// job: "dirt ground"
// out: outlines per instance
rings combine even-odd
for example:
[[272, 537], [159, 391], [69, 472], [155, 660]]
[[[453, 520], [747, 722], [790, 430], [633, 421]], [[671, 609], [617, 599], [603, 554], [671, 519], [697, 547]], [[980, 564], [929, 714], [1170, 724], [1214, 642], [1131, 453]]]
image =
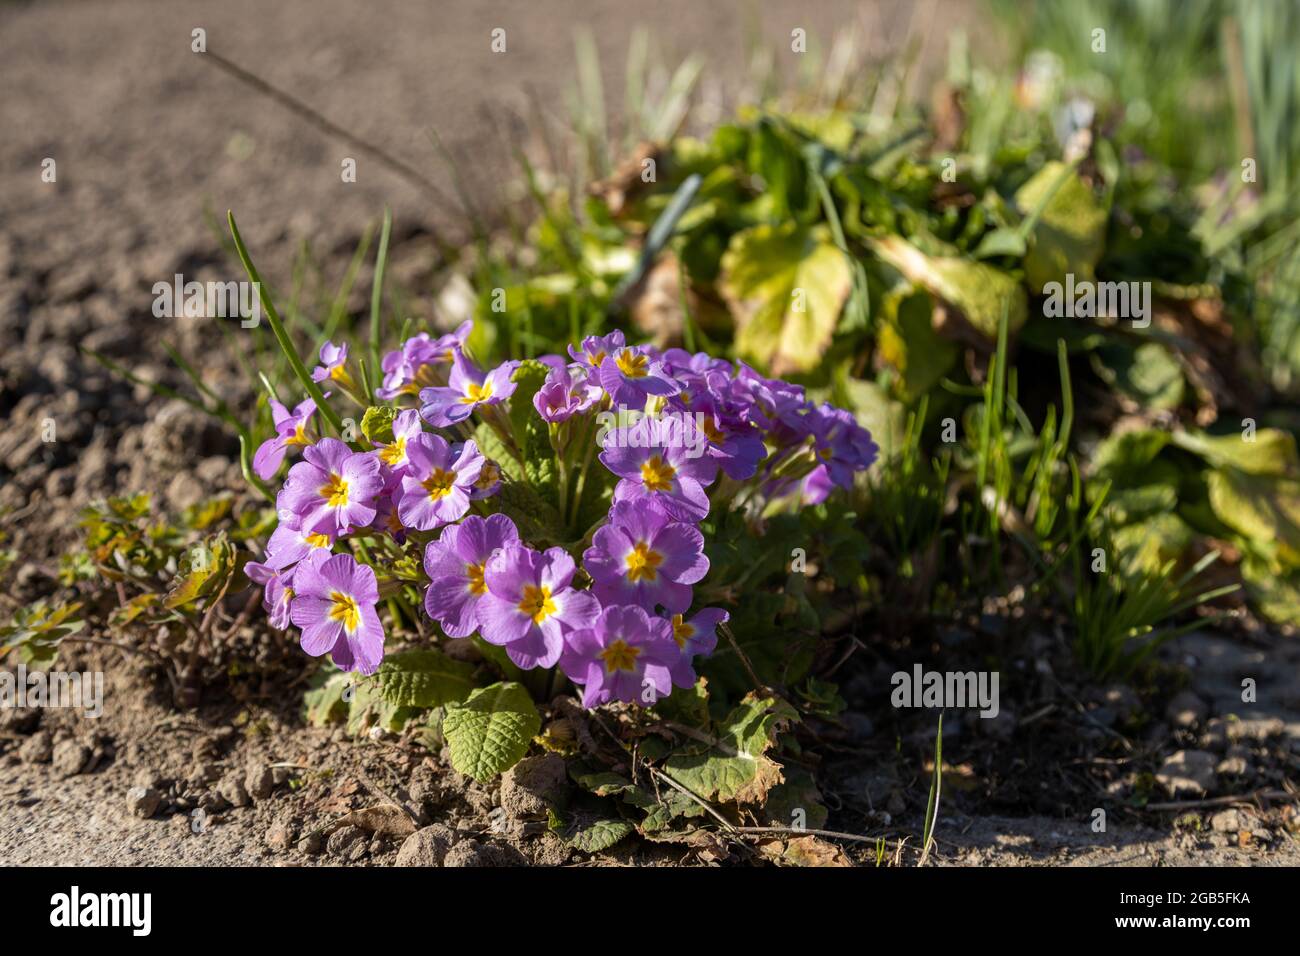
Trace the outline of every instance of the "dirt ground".
[[[526, 121], [532, 102], [558, 114], [571, 79], [573, 25], [591, 27], [611, 90], [621, 90], [623, 59], [636, 19], [625, 3], [349, 3], [338, 0], [212, 2], [70, 1], [0, 4], [0, 416], [0, 515], [20, 558], [9, 597], [23, 603], [54, 590], [57, 556], [75, 537], [76, 512], [95, 497], [149, 489], [172, 509], [242, 485], [234, 437], [183, 405], [120, 381], [76, 349], [92, 347], [153, 381], [183, 384], [161, 346], [171, 341], [236, 408], [251, 395], [211, 328], [151, 316], [152, 284], [178, 273], [201, 280], [237, 278], [210, 220], [232, 209], [269, 282], [286, 285], [295, 252], [308, 240], [323, 272], [336, 282], [361, 232], [387, 203], [395, 215], [394, 280], [419, 293], [434, 269], [430, 235], [463, 236], [463, 216], [362, 155], [355, 184], [340, 181], [340, 162], [356, 151], [238, 83], [190, 50], [192, 29], [205, 28], [208, 45], [418, 169], [447, 194], [452, 186], [426, 135], [432, 127], [471, 176], [470, 190], [485, 210], [503, 203], [515, 173], [505, 132]], [[68, 712], [0, 711], [0, 864], [392, 863], [415, 826], [432, 834], [402, 860], [460, 865], [583, 862], [539, 823], [534, 781], [552, 769], [544, 757], [488, 788], [462, 778], [409, 733], [356, 739], [301, 724], [301, 686], [290, 679], [208, 696], [193, 713], [173, 709], [157, 676], [112, 652], [89, 652], [64, 663], [107, 672], [106, 715], [94, 722]], [[1142, 801], [1171, 801], [1194, 776], [1191, 800], [1283, 790], [1300, 763], [1300, 653], [1267, 635], [1191, 635], [1166, 651], [1170, 683], [1144, 689], [1075, 687], [1053, 676], [1066, 651], [1058, 634], [1016, 638], [1003, 716], [996, 721], [945, 719], [945, 783], [935, 860], [944, 865], [1299, 864], [1292, 803], [1253, 798], [1171, 811], [1137, 810]], [[835, 830], [886, 838], [887, 859], [918, 843], [935, 715], [890, 708], [887, 674], [936, 648], [882, 648], [853, 660], [841, 676], [849, 713], [808, 732]], [[742, 88], [748, 30], [756, 28], [780, 51], [797, 25], [817, 44], [856, 19], [885, 51], [903, 43], [911, 16], [905, 3], [702, 3], [677, 0], [644, 8], [644, 22], [670, 54], [704, 53], [709, 84], [724, 92]], [[596, 862], [650, 865], [700, 861], [690, 848], [625, 841]], [[294, 675], [307, 667], [293, 646], [268, 646], [264, 630], [247, 637]], [[924, 5], [926, 22], [957, 23], [972, 12], [963, 4]], [[1258, 677], [1261, 703], [1242, 710], [1241, 677]], [[382, 803], [402, 808], [392, 820], [351, 815]], [[855, 861], [873, 862], [875, 844], [845, 842]], [[507, 54], [491, 54], [489, 32], [507, 29]], [[943, 652], [977, 659], [956, 634]], [[1097, 806], [1109, 810], [1105, 832], [1091, 828]], [[46, 158], [56, 161], [57, 182], [41, 181]], [[42, 442], [41, 425], [52, 418], [58, 440]]]

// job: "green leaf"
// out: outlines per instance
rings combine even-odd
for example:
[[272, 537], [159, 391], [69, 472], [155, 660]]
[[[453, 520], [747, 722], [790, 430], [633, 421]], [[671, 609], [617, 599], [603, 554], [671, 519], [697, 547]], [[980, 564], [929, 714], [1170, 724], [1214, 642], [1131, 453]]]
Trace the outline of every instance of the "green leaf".
[[830, 343], [842, 308], [852, 287], [852, 270], [844, 253], [836, 247], [825, 227], [807, 229], [790, 222], [779, 226], [759, 225], [735, 234], [722, 258], [721, 288], [737, 321], [736, 348], [741, 357], [769, 369], [774, 374], [809, 371], [818, 365]]
[[345, 690], [351, 684], [350, 675], [342, 672], [330, 673], [326, 671], [320, 671], [313, 680], [313, 689], [307, 691], [304, 698], [307, 722], [313, 726], [323, 726], [341, 721], [346, 717], [348, 710], [348, 702], [343, 699]]
[[431, 649], [419, 649], [386, 656], [376, 674], [383, 699], [394, 706], [428, 708], [465, 700], [474, 688], [472, 665], [451, 659], [441, 652]]
[[1140, 344], [1135, 350], [1115, 343], [1089, 353], [1093, 367], [1101, 379], [1127, 396], [1143, 408], [1161, 410], [1174, 409], [1182, 403], [1185, 391], [1185, 383], [1181, 367], [1170, 351], [1163, 346], [1153, 342]]
[[880, 450], [880, 461], [887, 461], [903, 450], [906, 437], [907, 421], [907, 410], [904, 405], [891, 399], [884, 389], [875, 383], [846, 376], [844, 380], [844, 395], [843, 404], [853, 412], [859, 424], [868, 430]]
[[574, 848], [590, 854], [608, 849], [633, 832], [634, 828], [628, 821], [616, 817], [597, 816], [592, 812], [579, 810], [569, 815], [567, 819], [552, 811], [548, 811], [549, 829]]
[[1113, 535], [1113, 543], [1119, 555], [1119, 567], [1125, 573], [1144, 572], [1155, 575], [1170, 562], [1181, 557], [1191, 544], [1195, 536], [1192, 530], [1178, 515], [1167, 512], [1150, 516], [1139, 522], [1118, 529]]
[[911, 402], [928, 391], [949, 372], [956, 361], [960, 350], [955, 343], [939, 336], [932, 325], [933, 301], [927, 293], [904, 295], [895, 293], [886, 297], [881, 311], [878, 341], [879, 356], [901, 373], [902, 399]]
[[203, 598], [213, 598], [235, 580], [240, 570], [237, 548], [226, 539], [225, 532], [221, 532], [185, 550], [178, 568], [179, 581], [168, 593], [163, 605], [168, 609], [180, 609]]
[[512, 767], [526, 754], [531, 739], [540, 729], [540, 717], [526, 689], [519, 683], [503, 682], [475, 691], [462, 703], [448, 705], [442, 728], [451, 750], [452, 765], [456, 770], [482, 782]]
[[1172, 440], [1180, 447], [1204, 458], [1216, 468], [1228, 468], [1251, 475], [1300, 477], [1300, 462], [1294, 437], [1291, 433], [1271, 428], [1257, 430], [1250, 439], [1242, 434], [1212, 435], [1197, 431], [1181, 431], [1174, 434]]
[[504, 477], [516, 482], [522, 482], [526, 480], [522, 464], [508, 449], [497, 433], [486, 423], [480, 423], [475, 427], [474, 438], [480, 450], [487, 458], [496, 462], [502, 470]]
[[1277, 560], [1290, 567], [1300, 567], [1300, 480], [1244, 473], [1231, 469], [1218, 469], [1209, 474], [1207, 480], [1211, 506], [1218, 518], [1245, 538], [1247, 542], [1261, 546], [1276, 555]]
[[1073, 273], [1077, 281], [1093, 281], [1095, 268], [1103, 253], [1108, 212], [1094, 195], [1090, 187], [1066, 163], [1051, 161], [1016, 191], [1015, 203], [1022, 215], [1039, 215], [1031, 230], [1029, 248], [1024, 260], [1026, 279], [1031, 289], [1038, 293], [1049, 282], [1064, 282], [1067, 273]]
[[391, 405], [369, 406], [365, 411], [361, 424], [361, 429], [366, 438], [373, 443], [389, 444], [393, 441], [392, 425], [397, 413], [397, 409]]
[[1015, 333], [1026, 321], [1028, 314], [1027, 298], [1021, 285], [1009, 274], [986, 264], [954, 256], [929, 256], [900, 236], [891, 235], [868, 242], [880, 258], [910, 281], [958, 310], [974, 331], [987, 340], [995, 341], [1004, 311], [1007, 317], [1008, 333]]
[[789, 704], [777, 698], [759, 698], [751, 694], [713, 729], [717, 744], [694, 743], [683, 746], [665, 761], [664, 769], [679, 783], [706, 800], [716, 799], [741, 803], [763, 803], [770, 789], [783, 780], [781, 766], [766, 755], [775, 743], [777, 734], [787, 723], [797, 720], [797, 714]]
[[1101, 479], [1111, 479], [1117, 486], [1130, 487], [1145, 484], [1149, 476], [1149, 467], [1170, 440], [1169, 432], [1152, 429], [1138, 429], [1110, 435], [1097, 446], [1092, 457], [1093, 475]]
[[1263, 560], [1248, 556], [1241, 566], [1243, 579], [1250, 599], [1261, 614], [1277, 624], [1300, 625], [1300, 571], [1293, 571], [1289, 574], [1280, 574]]

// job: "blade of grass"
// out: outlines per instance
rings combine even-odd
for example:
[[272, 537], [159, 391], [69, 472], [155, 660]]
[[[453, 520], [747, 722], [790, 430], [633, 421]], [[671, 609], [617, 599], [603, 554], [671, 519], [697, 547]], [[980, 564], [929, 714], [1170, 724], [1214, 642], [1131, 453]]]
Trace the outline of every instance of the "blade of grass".
[[313, 381], [289, 339], [274, 305], [262, 284], [260, 276], [250, 257], [239, 231], [232, 210], [227, 215], [230, 231], [238, 254], [250, 279], [256, 285], [269, 324], [283, 353], [306, 392], [313, 400], [322, 414], [340, 434], [343, 430], [343, 424], [336, 411], [328, 405], [317, 383]]

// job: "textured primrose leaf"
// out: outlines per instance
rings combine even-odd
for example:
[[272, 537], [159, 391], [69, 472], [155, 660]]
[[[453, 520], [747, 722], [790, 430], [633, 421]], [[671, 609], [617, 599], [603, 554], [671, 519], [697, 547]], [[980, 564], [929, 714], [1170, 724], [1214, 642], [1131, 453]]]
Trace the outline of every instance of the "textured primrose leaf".
[[1144, 408], [1162, 410], [1174, 409], [1181, 404], [1185, 393], [1185, 383], [1181, 367], [1170, 351], [1159, 343], [1147, 342], [1134, 349], [1121, 345], [1108, 345], [1091, 352], [1092, 365], [1101, 378]]
[[472, 665], [451, 659], [441, 652], [431, 649], [420, 649], [386, 656], [376, 674], [382, 697], [390, 704], [401, 707], [428, 708], [465, 700], [474, 688]]
[[499, 465], [505, 477], [518, 482], [524, 481], [525, 477], [522, 464], [510, 452], [493, 429], [486, 423], [481, 423], [475, 428], [474, 439], [481, 452]]
[[722, 258], [721, 288], [737, 321], [736, 348], [740, 356], [770, 370], [774, 374], [809, 371], [818, 365], [829, 344], [852, 284], [851, 265], [843, 252], [834, 245], [824, 227], [805, 229], [791, 222], [780, 226], [759, 225], [735, 234]]
[[331, 675], [319, 686], [305, 693], [304, 700], [307, 722], [313, 726], [324, 726], [344, 719], [348, 711], [348, 703], [344, 699], [344, 693], [350, 682], [350, 675], [340, 672]]
[[1073, 273], [1077, 281], [1093, 281], [1095, 267], [1103, 253], [1108, 212], [1081, 178], [1063, 162], [1053, 161], [1048, 163], [1019, 189], [1014, 197], [1017, 208], [1024, 215], [1029, 216], [1045, 201], [1045, 205], [1031, 233], [1031, 241], [1024, 260], [1026, 280], [1032, 289], [1038, 293], [1049, 282], [1064, 282], [1067, 273]]
[[1196, 431], [1177, 432], [1172, 439], [1178, 446], [1201, 456], [1217, 468], [1228, 468], [1251, 475], [1300, 477], [1300, 461], [1294, 436], [1288, 432], [1271, 428], [1257, 430], [1251, 441], [1239, 433], [1218, 436]]
[[1207, 480], [1210, 502], [1216, 516], [1252, 544], [1275, 554], [1278, 561], [1290, 567], [1300, 567], [1300, 480], [1245, 473], [1232, 469], [1217, 469], [1209, 474]]
[[632, 824], [620, 818], [597, 816], [589, 812], [581, 811], [574, 813], [566, 820], [552, 811], [548, 811], [549, 829], [567, 843], [577, 849], [590, 854], [608, 849], [633, 832], [634, 828]]
[[1300, 625], [1300, 570], [1295, 570], [1288, 574], [1280, 574], [1277, 569], [1269, 567], [1268, 563], [1257, 558], [1249, 557], [1242, 563], [1242, 576], [1252, 603], [1268, 619], [1279, 624]]
[[357, 736], [370, 727], [376, 726], [393, 733], [400, 733], [408, 721], [417, 714], [417, 708], [398, 706], [383, 699], [378, 682], [372, 679], [359, 678], [353, 674], [344, 674], [345, 682], [342, 698], [349, 703], [346, 731], [350, 736]]
[[1023, 288], [1010, 274], [981, 262], [953, 256], [929, 256], [900, 236], [890, 235], [870, 241], [871, 247], [881, 259], [913, 283], [957, 309], [975, 331], [987, 340], [996, 340], [1003, 313], [1007, 313], [1008, 331], [1015, 334], [1025, 322], [1028, 315], [1027, 297]]
[[526, 689], [518, 683], [503, 682], [472, 692], [464, 702], [448, 705], [443, 724], [443, 731], [451, 751], [452, 765], [456, 770], [482, 782], [512, 767], [526, 754], [530, 742], [540, 729], [540, 717]]
[[[1120, 528], [1113, 535], [1114, 546], [1119, 556], [1119, 566], [1126, 575], [1142, 572], [1157, 574], [1170, 561], [1179, 559], [1191, 544], [1195, 536], [1194, 531], [1176, 514], [1167, 512], [1153, 515], [1137, 523]], [[1167, 486], [1151, 486], [1159, 488]]]
[[695, 744], [681, 748], [665, 761], [664, 769], [678, 782], [702, 798], [745, 803], [762, 803], [771, 789], [783, 780], [781, 766], [765, 754], [775, 743], [778, 731], [789, 722], [797, 719], [797, 714], [789, 704], [776, 698], [759, 698], [751, 693], [713, 730], [717, 744]]
[[896, 293], [886, 297], [883, 304], [878, 337], [878, 347], [881, 358], [900, 372], [902, 397], [909, 402], [930, 390], [952, 367], [958, 356], [957, 346], [934, 331], [932, 320], [933, 305], [929, 294], [900, 295]]
[[1134, 486], [1144, 484], [1151, 464], [1170, 441], [1170, 435], [1167, 431], [1152, 429], [1137, 429], [1120, 433], [1114, 433], [1099, 443], [1092, 456], [1093, 473], [1100, 478], [1109, 478], [1118, 486]]

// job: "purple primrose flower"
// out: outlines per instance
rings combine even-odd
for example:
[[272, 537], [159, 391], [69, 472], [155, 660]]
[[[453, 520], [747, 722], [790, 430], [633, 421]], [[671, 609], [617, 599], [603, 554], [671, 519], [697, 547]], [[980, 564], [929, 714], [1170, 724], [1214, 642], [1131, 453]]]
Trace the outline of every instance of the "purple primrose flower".
[[296, 568], [293, 580], [294, 595], [290, 612], [292, 623], [301, 629], [301, 647], [310, 656], [319, 656], [328, 652], [341, 669], [371, 674], [378, 668], [383, 656], [384, 632], [375, 607], [379, 599], [378, 587], [374, 571], [369, 566], [359, 565], [349, 553], [323, 557], [313, 557]]
[[431, 618], [440, 623], [445, 633], [452, 638], [468, 637], [479, 628], [477, 613], [478, 605], [486, 593], [485, 568], [490, 557], [501, 547], [519, 542], [518, 532], [513, 522], [504, 514], [494, 514], [485, 519], [475, 515], [468, 516], [461, 523], [444, 528], [439, 538], [429, 543], [424, 555], [424, 568], [430, 579], [425, 598], [425, 608]]
[[487, 562], [484, 577], [487, 593], [481, 597], [477, 612], [482, 639], [492, 644], [505, 647], [509, 658], [520, 668], [551, 667], [557, 663], [565, 647], [565, 634], [574, 628], [589, 625], [599, 612], [599, 603], [589, 592], [573, 590], [571, 583], [575, 570], [573, 559], [561, 548], [552, 548], [542, 554], [521, 544], [509, 544], [496, 552]]
[[592, 546], [583, 554], [583, 564], [593, 579], [593, 592], [603, 605], [637, 605], [651, 612], [660, 604], [670, 613], [680, 613], [690, 606], [692, 595], [691, 585], [701, 580], [709, 569], [709, 560], [703, 553], [704, 537], [699, 529], [690, 524], [674, 521], [654, 502], [641, 499], [620, 501], [612, 506], [608, 523], [595, 532]]
[[583, 686], [583, 706], [589, 708], [614, 700], [651, 704], [672, 692], [672, 669], [677, 663], [680, 653], [672, 637], [672, 625], [668, 620], [650, 615], [638, 607], [611, 606], [604, 608], [593, 623], [568, 635], [565, 650], [560, 660], [562, 670], [574, 682]]

